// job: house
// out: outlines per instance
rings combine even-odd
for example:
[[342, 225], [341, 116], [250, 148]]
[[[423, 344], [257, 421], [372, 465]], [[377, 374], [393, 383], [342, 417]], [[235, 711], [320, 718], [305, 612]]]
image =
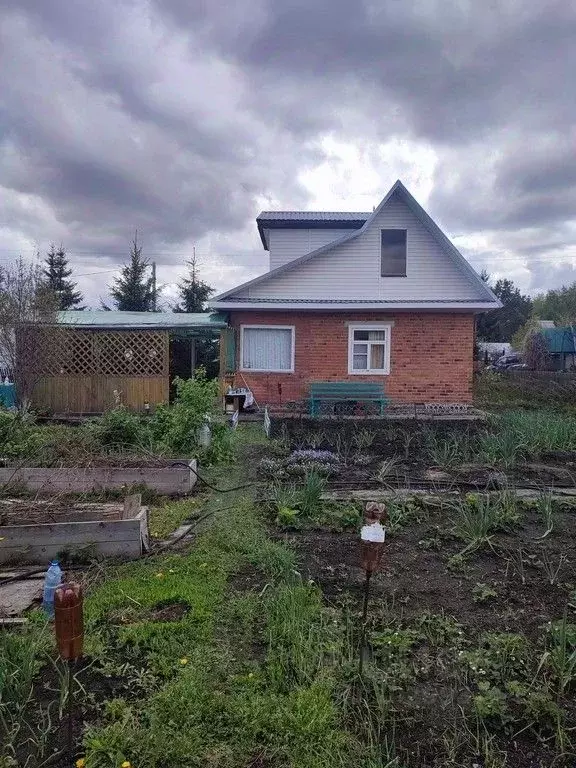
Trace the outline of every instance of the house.
[[307, 398], [311, 382], [372, 381], [383, 383], [387, 396], [395, 403], [469, 403], [472, 398], [473, 355], [475, 314], [501, 306], [497, 298], [399, 180], [372, 213], [263, 212], [256, 218], [263, 247], [269, 252], [270, 268], [267, 273], [217, 296], [209, 303], [213, 309], [229, 313], [228, 347], [222, 356], [236, 386], [249, 386], [259, 404], [277, 405]]
[[32, 395], [33, 404], [37, 410], [61, 413], [87, 414], [100, 413], [111, 408], [119, 402], [134, 410], [145, 410], [147, 402], [151, 406], [169, 400], [171, 383], [175, 377], [189, 378], [195, 370], [195, 342], [198, 337], [217, 336], [226, 325], [225, 318], [209, 313], [176, 313], [85, 310], [59, 312], [57, 327], [38, 329], [38, 333], [46, 334], [39, 342], [48, 352], [41, 357], [41, 365]]
[[504, 356], [511, 355], [514, 353], [511, 342], [487, 342], [479, 341], [477, 345], [480, 359], [486, 361], [494, 361]]

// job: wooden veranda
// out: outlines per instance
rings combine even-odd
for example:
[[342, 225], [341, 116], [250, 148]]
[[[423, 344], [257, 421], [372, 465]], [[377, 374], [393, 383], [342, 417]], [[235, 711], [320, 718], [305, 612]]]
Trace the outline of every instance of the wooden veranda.
[[42, 356], [43, 366], [33, 392], [33, 406], [40, 411], [81, 414], [100, 413], [113, 407], [120, 402], [130, 409], [143, 410], [146, 403], [153, 405], [168, 401], [173, 370], [171, 364], [171, 339], [191, 338], [188, 376], [194, 375], [194, 337], [203, 333], [217, 333], [226, 326], [226, 321], [219, 316], [207, 314], [110, 312], [61, 312], [61, 323], [46, 339], [46, 344], [51, 346], [52, 353]]

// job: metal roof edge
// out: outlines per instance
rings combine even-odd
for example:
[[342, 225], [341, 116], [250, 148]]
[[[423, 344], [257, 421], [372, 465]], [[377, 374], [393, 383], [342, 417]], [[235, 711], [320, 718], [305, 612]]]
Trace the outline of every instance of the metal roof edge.
[[237, 301], [233, 299], [221, 301], [218, 306], [224, 311], [237, 310], [274, 310], [278, 311], [289, 310], [305, 311], [310, 310], [350, 311], [361, 310], [397, 311], [412, 310], [457, 311], [482, 312], [491, 310], [502, 306], [500, 302], [486, 302], [477, 300], [425, 301], [400, 301], [396, 302], [372, 301], [356, 301], [352, 300], [344, 302], [325, 300], [308, 300], [302, 301], [292, 300], [268, 301], [264, 300], [258, 301]]

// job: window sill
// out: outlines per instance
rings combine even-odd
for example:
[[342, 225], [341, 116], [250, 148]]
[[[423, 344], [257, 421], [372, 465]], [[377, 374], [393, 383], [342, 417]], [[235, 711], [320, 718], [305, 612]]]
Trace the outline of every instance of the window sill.
[[369, 370], [349, 370], [348, 373], [350, 375], [389, 375], [391, 371], [382, 369], [371, 369]]
[[239, 371], [245, 373], [263, 373], [286, 374], [292, 374], [295, 372], [294, 369], [265, 369], [243, 368], [239, 368]]

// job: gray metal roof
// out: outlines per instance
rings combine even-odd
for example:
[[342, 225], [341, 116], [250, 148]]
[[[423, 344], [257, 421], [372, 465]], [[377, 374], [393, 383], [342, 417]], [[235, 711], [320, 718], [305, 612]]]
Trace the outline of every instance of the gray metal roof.
[[267, 304], [327, 304], [331, 305], [338, 304], [366, 304], [370, 305], [379, 304], [469, 304], [478, 304], [479, 298], [461, 299], [351, 299], [345, 299], [289, 298], [267, 298], [233, 297], [234, 303]]
[[371, 214], [371, 212], [336, 212], [314, 211], [263, 211], [257, 216], [257, 220], [266, 220], [273, 221], [277, 220], [284, 221], [341, 221], [365, 221]]
[[320, 229], [333, 228], [353, 230], [360, 229], [371, 214], [367, 212], [335, 212], [313, 211], [262, 211], [256, 219], [259, 233], [265, 250], [269, 250], [269, 245], [266, 230], [275, 228], [308, 229]]
[[87, 329], [140, 329], [189, 330], [215, 329], [226, 327], [227, 323], [224, 317], [218, 313], [133, 312], [94, 310], [72, 310], [58, 313], [58, 323], [66, 326]]

